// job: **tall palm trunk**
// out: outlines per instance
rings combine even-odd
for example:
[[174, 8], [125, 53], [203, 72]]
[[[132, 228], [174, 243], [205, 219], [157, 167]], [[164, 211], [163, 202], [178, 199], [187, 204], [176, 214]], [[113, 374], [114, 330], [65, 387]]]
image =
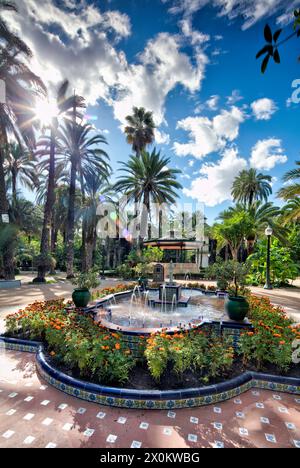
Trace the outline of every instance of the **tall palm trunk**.
[[50, 254], [50, 234], [52, 225], [53, 209], [55, 202], [55, 146], [56, 142], [54, 129], [52, 129], [51, 132], [50, 155], [49, 166], [48, 187], [45, 207], [44, 210], [44, 216], [40, 248], [40, 253], [42, 257], [45, 261], [42, 260], [38, 268], [38, 275], [34, 282], [39, 283], [44, 283], [46, 274], [48, 269], [47, 258]]
[[150, 210], [150, 195], [148, 190], [146, 190], [144, 194], [143, 207], [142, 206], [141, 221], [141, 225], [140, 240], [141, 244], [143, 243], [143, 239], [148, 235], [148, 217]]
[[86, 242], [85, 247], [85, 252], [84, 265], [82, 266], [86, 269], [82, 270], [87, 272], [91, 270], [93, 266], [94, 253], [95, 249], [96, 241], [96, 231], [93, 224], [90, 228], [86, 230], [85, 241]]
[[[83, 214], [82, 225], [82, 272], [88, 272], [89, 270], [89, 266], [90, 260], [89, 262], [88, 255], [90, 259], [90, 253], [88, 253], [87, 244], [87, 228], [88, 230], [87, 221], [85, 215], [86, 214]], [[85, 197], [84, 184], [82, 172], [81, 170], [80, 179], [82, 198], [82, 206], [85, 207]]]
[[12, 173], [12, 197], [14, 205], [16, 206], [17, 200], [17, 175], [15, 170], [13, 168]]
[[[0, 226], [3, 226], [2, 217], [3, 214], [9, 214], [9, 205], [7, 197], [5, 176], [4, 167], [4, 156], [3, 145], [0, 149]], [[5, 280], [10, 280], [15, 278], [14, 271], [14, 252], [13, 243], [8, 242], [7, 246], [2, 255], [3, 259], [3, 274]], [[6, 139], [6, 131], [1, 134], [5, 136], [0, 140]]]
[[77, 165], [78, 158], [75, 153], [72, 158], [71, 165], [70, 190], [69, 188], [69, 201], [67, 221], [67, 250], [66, 254], [67, 272], [67, 278], [74, 278], [74, 248], [75, 226], [75, 203], [76, 187]]

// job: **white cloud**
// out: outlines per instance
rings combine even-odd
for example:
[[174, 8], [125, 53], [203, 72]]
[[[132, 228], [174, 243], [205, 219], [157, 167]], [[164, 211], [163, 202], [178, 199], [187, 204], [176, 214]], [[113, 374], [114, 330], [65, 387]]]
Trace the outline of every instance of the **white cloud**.
[[169, 10], [172, 14], [182, 13], [186, 17], [193, 15], [197, 11], [209, 4], [213, 4], [213, 6], [217, 7], [221, 16], [227, 16], [231, 19], [234, 19], [240, 16], [244, 18], [243, 29], [249, 28], [262, 19], [267, 18], [275, 14], [280, 15], [278, 21], [286, 21], [286, 14], [292, 13], [293, 9], [298, 2], [292, 2], [289, 0], [211, 0], [162, 0], [163, 3], [170, 3], [171, 6]]
[[118, 75], [117, 96], [111, 99], [110, 102], [114, 108], [115, 117], [123, 123], [125, 117], [131, 110], [133, 105], [142, 106], [154, 112], [156, 122], [159, 126], [163, 121], [165, 100], [170, 91], [180, 84], [188, 91], [192, 93], [200, 89], [208, 60], [206, 56], [198, 47], [195, 59], [197, 64], [193, 65], [188, 55], [180, 51], [181, 45], [181, 41], [179, 36], [174, 36], [167, 33], [161, 33], [157, 36], [148, 42], [145, 49], [139, 56], [140, 64], [129, 65], [122, 71]]
[[229, 105], [233, 105], [240, 101], [244, 99], [241, 95], [239, 90], [233, 90], [231, 95], [227, 97], [227, 104]]
[[265, 98], [254, 101], [251, 105], [251, 108], [256, 119], [259, 120], [270, 120], [272, 116], [278, 109], [274, 101], [270, 99], [266, 98]]
[[189, 142], [184, 144], [176, 142], [174, 144], [175, 153], [179, 156], [184, 156], [191, 155], [196, 158], [200, 159], [213, 152], [219, 151], [225, 148], [226, 144], [233, 141], [238, 137], [240, 124], [245, 120], [245, 114], [238, 108], [233, 106], [230, 111], [222, 110], [220, 114], [216, 116], [211, 120], [206, 117], [189, 117], [178, 122], [177, 128], [189, 132]]
[[247, 161], [239, 156], [237, 148], [230, 148], [225, 150], [220, 160], [214, 164], [204, 164], [197, 175], [199, 175], [192, 183], [190, 189], [182, 189], [185, 195], [205, 204], [209, 207], [213, 207], [227, 200], [231, 200], [231, 190], [234, 179], [239, 173], [239, 172], [247, 167]]
[[255, 168], [259, 170], [270, 170], [274, 168], [278, 164], [282, 164], [286, 163], [288, 159], [284, 152], [282, 147], [282, 143], [280, 139], [270, 138], [271, 139], [259, 140], [252, 149], [250, 161], [250, 165]]
[[209, 110], [216, 111], [218, 109], [219, 99], [220, 101], [220, 96], [216, 95], [212, 95], [206, 102], [206, 104], [209, 109]]
[[[95, 5], [88, 5], [86, 1], [65, 0], [64, 7], [59, 7], [51, 0], [44, 0], [42, 8], [39, 0], [28, 0], [19, 4], [19, 14], [5, 13], [10, 24], [33, 49], [34, 55], [32, 67], [53, 90], [65, 78], [69, 79], [71, 87], [86, 98], [87, 104], [95, 105], [98, 99], [102, 99], [113, 108], [115, 118], [124, 124], [125, 116], [132, 112], [132, 106], [142, 106], [154, 112], [155, 121], [158, 126], [164, 121], [165, 101], [168, 94], [178, 85], [184, 87], [190, 94], [200, 90], [208, 59], [199, 44], [200, 38], [197, 31], [190, 31], [190, 37], [161, 33], [148, 42], [135, 61], [130, 63], [120, 46], [120, 41], [131, 34], [130, 17], [118, 11], [109, 11], [103, 12]], [[195, 55], [190, 56], [180, 50], [186, 45], [188, 40]], [[191, 42], [198, 42], [195, 46]]]
[[194, 30], [193, 31], [191, 18], [184, 18], [179, 24], [181, 28], [183, 35], [187, 38], [189, 38], [192, 45], [196, 45], [203, 44], [209, 41], [210, 40], [210, 36], [199, 31]]
[[170, 135], [164, 132], [160, 131], [157, 129], [155, 129], [155, 140], [157, 144], [163, 144], [168, 145], [170, 142]]
[[189, 160], [188, 162], [188, 166], [191, 167], [193, 167], [195, 162], [194, 160]]

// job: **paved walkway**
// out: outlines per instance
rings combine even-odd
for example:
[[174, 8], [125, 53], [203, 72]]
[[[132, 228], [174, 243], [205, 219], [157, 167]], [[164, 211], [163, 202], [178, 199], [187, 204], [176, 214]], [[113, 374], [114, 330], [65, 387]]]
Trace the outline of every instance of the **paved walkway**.
[[250, 391], [233, 400], [215, 406], [171, 411], [147, 411], [116, 409], [81, 401], [47, 386], [35, 372], [34, 357], [29, 354], [3, 350], [0, 354], [0, 448], [38, 447], [125, 448], [250, 448], [300, 448], [300, 400], [294, 396], [285, 394], [274, 394], [268, 391]]

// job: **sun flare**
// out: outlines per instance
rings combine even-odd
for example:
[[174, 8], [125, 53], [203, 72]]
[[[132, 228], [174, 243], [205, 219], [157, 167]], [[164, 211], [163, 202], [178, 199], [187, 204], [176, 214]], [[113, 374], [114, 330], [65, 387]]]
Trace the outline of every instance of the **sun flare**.
[[35, 110], [36, 119], [40, 121], [43, 125], [47, 125], [46, 126], [51, 124], [53, 119], [59, 116], [59, 111], [56, 103], [55, 100], [41, 100], [36, 103]]

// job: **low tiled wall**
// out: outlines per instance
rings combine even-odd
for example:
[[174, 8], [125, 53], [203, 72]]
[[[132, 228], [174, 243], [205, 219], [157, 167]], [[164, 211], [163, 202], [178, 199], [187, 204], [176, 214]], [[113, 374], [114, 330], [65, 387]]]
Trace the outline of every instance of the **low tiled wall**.
[[146, 391], [109, 387], [95, 384], [76, 379], [65, 374], [55, 368], [48, 362], [41, 343], [6, 338], [0, 336], [0, 348], [36, 353], [37, 365], [37, 372], [51, 385], [65, 393], [83, 400], [92, 402], [107, 406], [138, 409], [166, 409], [196, 407], [218, 403], [235, 397], [252, 388], [258, 388], [300, 395], [300, 379], [269, 375], [251, 372], [247, 372], [238, 377], [219, 384], [200, 388], [165, 391], [150, 390]]

